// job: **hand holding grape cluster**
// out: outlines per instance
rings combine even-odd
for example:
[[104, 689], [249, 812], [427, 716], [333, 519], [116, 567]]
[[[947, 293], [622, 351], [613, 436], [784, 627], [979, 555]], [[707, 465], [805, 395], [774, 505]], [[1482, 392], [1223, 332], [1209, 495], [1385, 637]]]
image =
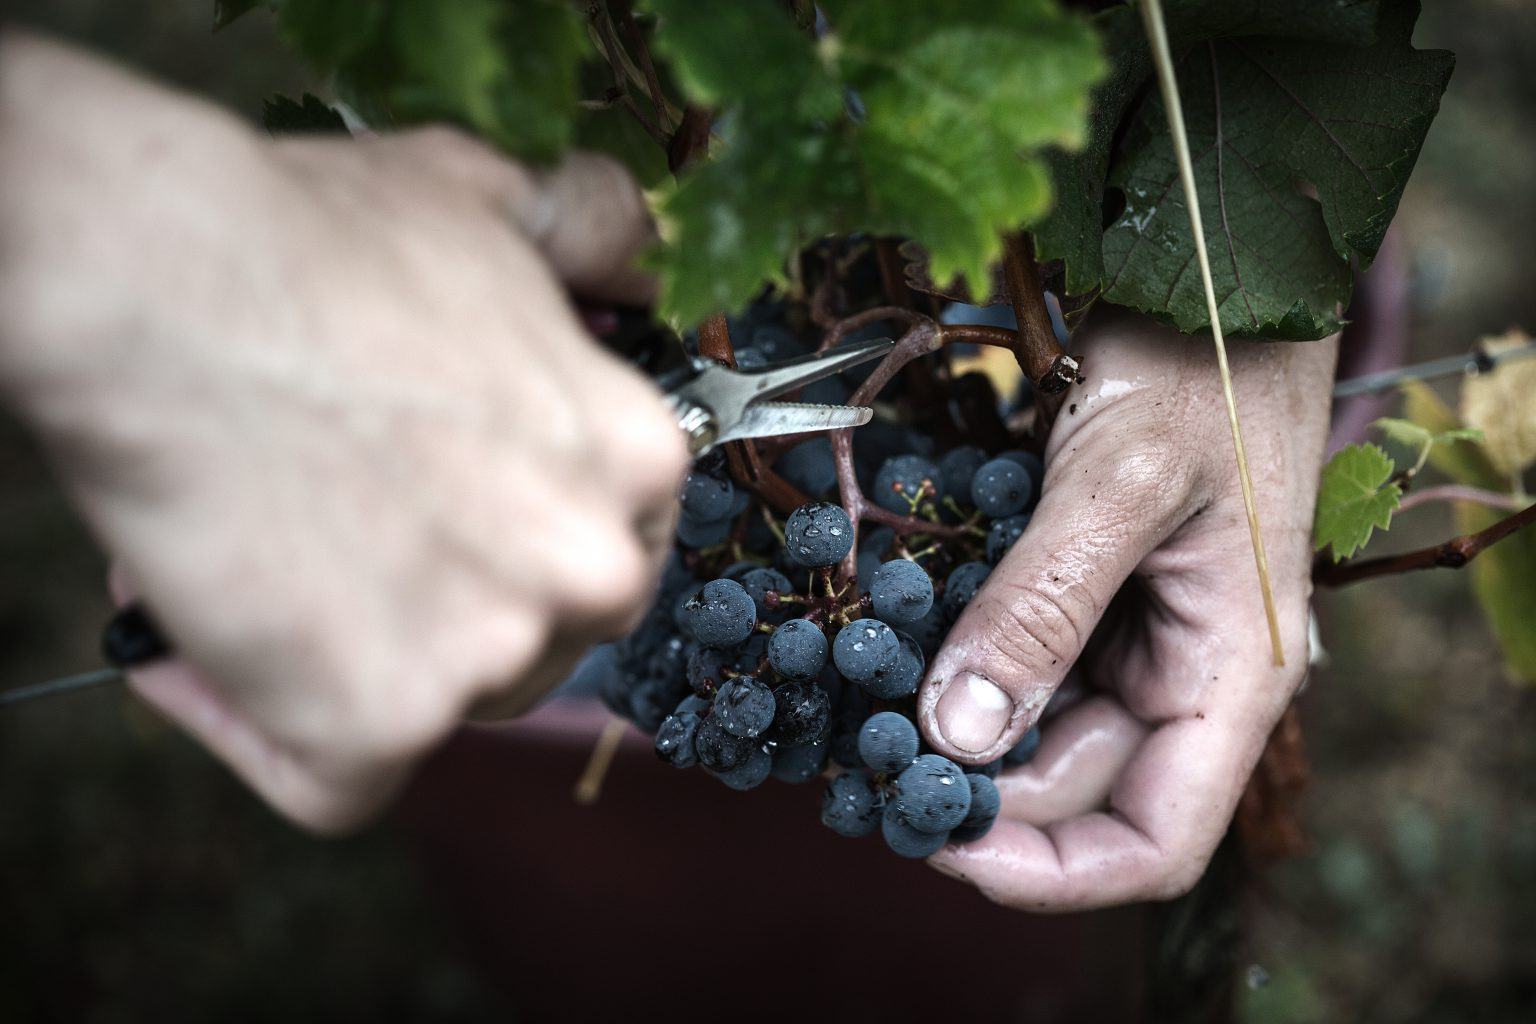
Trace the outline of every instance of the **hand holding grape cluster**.
[[[1002, 759], [965, 769], [943, 755], [923, 751], [915, 721], [916, 695], [927, 663], [954, 619], [1029, 522], [1043, 468], [1037, 455], [1011, 450], [994, 458], [967, 444], [934, 459], [914, 453], [894, 454], [878, 466], [871, 489], [876, 501], [894, 513], [964, 524], [965, 532], [945, 542], [881, 528], [862, 537], [857, 555], [858, 579], [836, 583], [832, 567], [849, 555], [856, 530], [844, 508], [825, 500], [805, 504], [779, 525], [732, 483], [719, 456], [699, 463], [684, 485], [680, 535], [719, 541], [701, 549], [682, 547], [643, 626], [619, 645], [621, 667], [607, 692], [609, 703], [655, 735], [657, 755], [679, 768], [699, 765], [733, 789], [750, 789], [773, 777], [796, 784], [821, 776], [829, 763], [841, 769], [826, 790], [821, 820], [840, 835], [856, 837], [879, 831], [901, 857], [926, 857], [947, 842], [979, 838], [989, 830], [1001, 806], [994, 783]], [[780, 464], [791, 481], [812, 492], [826, 491], [835, 479], [832, 449], [818, 438], [786, 452]], [[700, 587], [694, 571], [707, 571], [728, 556], [737, 559]], [[1037, 743], [1033, 732], [1010, 757], [1021, 764]], [[731, 539], [744, 515], [749, 527]]]
[[[1171, 895], [1191, 886], [1227, 828], [1249, 773], [1305, 672], [1310, 513], [1325, 429], [1334, 344], [1239, 346], [1232, 355], [1281, 612], [1288, 665], [1272, 667], [1220, 390], [1209, 346], [1130, 316], [1100, 315], [1076, 338], [1086, 369], [1038, 457], [1022, 451], [939, 446], [909, 422], [878, 421], [852, 433], [855, 470], [863, 494], [913, 525], [902, 532], [845, 515], [834, 456], [824, 440], [806, 441], [777, 456], [775, 470], [817, 500], [779, 521], [710, 462], [696, 465], [685, 490], [676, 548], [643, 626], [617, 645], [607, 702], [655, 736], [658, 755], [680, 767], [699, 765], [735, 788], [827, 777], [821, 820], [843, 836], [881, 834], [890, 848], [971, 882], [999, 903], [1039, 910], [1075, 909]], [[760, 328], [743, 361], [784, 345], [783, 327]], [[903, 408], [898, 383], [883, 408]], [[926, 519], [943, 537], [917, 528]]]

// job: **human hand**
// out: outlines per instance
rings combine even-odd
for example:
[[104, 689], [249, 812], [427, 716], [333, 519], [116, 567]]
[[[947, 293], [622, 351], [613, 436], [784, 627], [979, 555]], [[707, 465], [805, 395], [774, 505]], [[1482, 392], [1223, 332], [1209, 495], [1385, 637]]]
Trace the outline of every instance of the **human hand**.
[[616, 163], [578, 154], [548, 175], [536, 175], [445, 129], [367, 140], [265, 141], [216, 113], [39, 40], [8, 36], [0, 63], [0, 172], [11, 200], [0, 199], [0, 382], [45, 443], [75, 501], [185, 661], [132, 673], [133, 689], [207, 745], [282, 813], [315, 830], [343, 830], [366, 818], [470, 707], [499, 696], [505, 709], [527, 708], [590, 643], [625, 632], [644, 607], [667, 543], [686, 454], [680, 433], [651, 386], [583, 332], [565, 294], [643, 302], [651, 285], [631, 264], [653, 231], [637, 187]]
[[929, 862], [1003, 904], [1038, 911], [1074, 910], [1179, 895], [1195, 884], [1225, 831], [1252, 767], [1306, 672], [1312, 516], [1328, 420], [1337, 339], [1303, 344], [1233, 342], [1228, 347], [1279, 616], [1286, 664], [1274, 667], [1218, 374], [1209, 338], [1182, 336], [1133, 316], [1108, 314], [1084, 329], [1086, 383], [1074, 389], [1050, 434], [1044, 494], [1029, 526], [964, 612], [934, 661], [919, 699], [920, 724], [936, 751], [969, 764], [997, 759], [1033, 725], [1071, 667], [1077, 665], [1090, 695], [1047, 721], [1035, 760], [998, 778], [1003, 812], [986, 838], [940, 851]]

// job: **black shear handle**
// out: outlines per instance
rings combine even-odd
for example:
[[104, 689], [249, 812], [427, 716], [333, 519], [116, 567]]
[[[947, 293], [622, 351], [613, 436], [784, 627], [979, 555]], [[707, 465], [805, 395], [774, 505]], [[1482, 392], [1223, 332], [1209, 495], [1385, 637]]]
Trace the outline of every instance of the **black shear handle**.
[[142, 602], [132, 602], [119, 609], [103, 630], [101, 648], [104, 659], [112, 666], [123, 669], [142, 666], [168, 657], [173, 649]]

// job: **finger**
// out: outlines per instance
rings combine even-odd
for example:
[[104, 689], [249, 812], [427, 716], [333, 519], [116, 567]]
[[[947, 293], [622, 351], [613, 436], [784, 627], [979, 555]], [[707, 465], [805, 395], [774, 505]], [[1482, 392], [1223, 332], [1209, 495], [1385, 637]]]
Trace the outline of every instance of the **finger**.
[[1124, 452], [1126, 417], [1100, 418], [1079, 429], [1069, 452], [1053, 461], [1042, 499], [1028, 527], [959, 618], [930, 669], [919, 700], [919, 717], [926, 737], [940, 753], [968, 763], [985, 763], [1011, 748], [1033, 724], [1081, 650], [1109, 602], [1139, 562], [1191, 511], [1192, 479], [1177, 451], [1146, 447], [1132, 454]]
[[1249, 735], [1207, 715], [1207, 719], [1182, 719], [1158, 729], [1135, 755], [1111, 794], [1109, 811], [1087, 813], [1040, 827], [1002, 818], [986, 837], [968, 844], [947, 847], [930, 860], [937, 869], [974, 884], [991, 899], [1011, 907], [1041, 911], [1081, 910], [1141, 900], [1173, 898], [1193, 886], [1226, 828], [1257, 750]]
[[1023, 823], [1041, 825], [1070, 818], [1105, 806], [1113, 785], [1148, 734], [1147, 726], [1128, 712], [1115, 698], [1098, 695], [1075, 706], [1044, 725], [1040, 749], [1027, 765], [1004, 772], [995, 780], [1002, 799], [1001, 816]]
[[655, 298], [656, 278], [636, 266], [636, 257], [657, 241], [655, 225], [637, 182], [620, 163], [600, 154], [573, 152], [551, 171], [538, 177], [532, 191], [516, 191], [511, 200], [513, 216], [527, 236], [537, 244], [558, 275], [576, 293], [585, 297], [646, 306]]
[[[1159, 607], [1157, 627], [1122, 649], [1116, 685], [1128, 713], [1162, 723], [1135, 751], [1110, 789], [1107, 813], [1093, 812], [1038, 828], [1009, 819], [978, 842], [941, 851], [934, 865], [974, 882], [991, 897], [1010, 906], [1049, 910], [1081, 909], [1137, 900], [1171, 898], [1191, 888], [1223, 835], [1268, 735], [1299, 685], [1306, 661], [1306, 594], [1304, 574], [1282, 571], [1276, 578], [1287, 666], [1273, 666], [1263, 628], [1234, 628], [1233, 624], [1261, 622], [1262, 608], [1250, 578], [1224, 570], [1234, 559], [1213, 559], [1210, 551], [1174, 552], [1164, 568], [1191, 554], [1189, 567], [1158, 574], [1153, 600]], [[1194, 538], [1195, 544], [1228, 544], [1239, 529]], [[1305, 562], [1305, 551], [1289, 553], [1276, 567]]]
[[360, 766], [324, 777], [268, 739], [186, 663], [174, 662], [132, 671], [128, 678], [130, 688], [141, 698], [204, 745], [273, 808], [298, 825], [321, 834], [341, 834], [356, 828], [373, 815], [405, 779], [405, 764]]
[[655, 225], [638, 183], [623, 165], [606, 155], [573, 151], [551, 170], [536, 172], [508, 159], [486, 145], [452, 128], [432, 126], [368, 141], [375, 151], [406, 151], [438, 177], [461, 185], [469, 194], [489, 198], [537, 246], [558, 277], [575, 293], [587, 298], [639, 305], [649, 304], [655, 296], [655, 278], [635, 266], [635, 258], [658, 240]]

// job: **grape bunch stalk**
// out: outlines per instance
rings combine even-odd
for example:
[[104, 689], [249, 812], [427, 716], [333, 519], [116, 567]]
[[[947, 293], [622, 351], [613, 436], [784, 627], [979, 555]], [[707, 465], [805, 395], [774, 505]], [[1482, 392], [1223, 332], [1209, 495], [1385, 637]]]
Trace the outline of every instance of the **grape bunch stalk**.
[[[926, 749], [915, 721], [916, 696], [927, 662], [995, 565], [1026, 529], [1039, 494], [1044, 469], [1038, 454], [1018, 448], [989, 452], [967, 443], [940, 452], [933, 436], [885, 415], [856, 433], [850, 452], [859, 497], [849, 503], [835, 445], [825, 436], [801, 441], [778, 454], [772, 469], [810, 499], [781, 520], [765, 503], [735, 482], [719, 452], [697, 461], [681, 490], [682, 512], [656, 600], [637, 629], [612, 647], [601, 693], [609, 708], [653, 736], [656, 755], [678, 768], [700, 767], [733, 789], [750, 790], [772, 778], [792, 785], [826, 777], [820, 820], [840, 836], [880, 835], [900, 857], [925, 858], [948, 842], [966, 842], [987, 834], [1001, 803], [993, 780], [1004, 765], [1026, 763], [1039, 743], [1038, 729], [996, 763], [965, 767]], [[758, 323], [736, 359], [745, 366], [800, 352], [799, 340], [783, 323]], [[863, 381], [825, 380], [808, 400], [843, 402], [878, 386], [882, 410], [901, 407], [901, 380], [871, 380], [868, 370]], [[876, 527], [860, 533], [858, 518]]]

